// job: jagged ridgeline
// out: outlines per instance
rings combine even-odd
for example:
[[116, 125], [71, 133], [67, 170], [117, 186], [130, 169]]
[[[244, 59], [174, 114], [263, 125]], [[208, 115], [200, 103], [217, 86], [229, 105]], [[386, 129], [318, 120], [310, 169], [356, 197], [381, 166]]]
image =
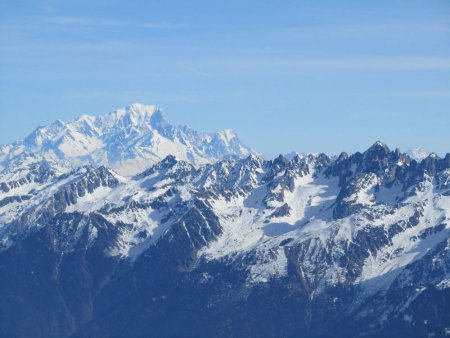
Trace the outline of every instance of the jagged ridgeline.
[[[343, 154], [333, 158], [323, 154], [294, 155], [265, 160], [243, 145], [231, 131], [214, 134], [199, 134], [186, 127], [171, 127], [156, 109], [138, 104], [102, 117], [87, 117], [38, 129], [26, 139], [1, 148], [0, 203], [0, 337], [331, 337], [444, 337], [450, 330], [450, 153], [442, 158], [432, 153], [419, 160], [378, 142], [363, 153]], [[148, 166], [138, 172], [133, 169], [133, 160]], [[121, 143], [128, 146], [113, 152]]]

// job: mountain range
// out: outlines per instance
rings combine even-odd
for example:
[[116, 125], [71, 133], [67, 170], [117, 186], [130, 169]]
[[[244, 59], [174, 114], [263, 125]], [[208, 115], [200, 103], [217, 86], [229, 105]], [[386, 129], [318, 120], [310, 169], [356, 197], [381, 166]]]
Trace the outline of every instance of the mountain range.
[[167, 122], [159, 108], [135, 104], [103, 116], [83, 116], [69, 123], [58, 122], [38, 129], [25, 139], [1, 148], [0, 203], [0, 337], [417, 337], [444, 337], [450, 333], [450, 155], [422, 154], [420, 159], [376, 141], [367, 151], [330, 156], [323, 153], [281, 156], [268, 160], [242, 144], [232, 131], [209, 134], [198, 133], [187, 127], [174, 127]]
[[42, 161], [47, 161], [59, 167], [60, 171], [68, 171], [83, 165], [105, 165], [123, 175], [130, 176], [140, 172], [169, 155], [173, 155], [180, 159], [187, 161], [195, 165], [201, 165], [232, 156], [243, 157], [254, 152], [242, 144], [235, 133], [230, 129], [214, 133], [200, 133], [186, 126], [175, 126], [169, 123], [161, 109], [155, 106], [148, 106], [136, 103], [129, 106], [101, 116], [83, 115], [73, 121], [65, 122], [58, 120], [49, 125], [38, 128], [29, 135], [25, 139], [0, 147], [0, 169], [7, 169], [12, 172], [16, 168], [21, 169], [26, 165]]

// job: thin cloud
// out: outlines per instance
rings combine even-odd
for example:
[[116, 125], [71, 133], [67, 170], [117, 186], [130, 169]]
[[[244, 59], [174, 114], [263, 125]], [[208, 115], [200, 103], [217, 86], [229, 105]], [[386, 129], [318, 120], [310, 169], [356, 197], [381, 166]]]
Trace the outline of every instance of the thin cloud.
[[189, 25], [181, 23], [163, 22], [140, 22], [117, 20], [98, 18], [75, 17], [73, 16], [56, 16], [47, 18], [47, 21], [54, 24], [76, 26], [103, 27], [127, 27], [131, 28], [152, 29], [180, 29], [189, 27]]
[[150, 103], [171, 102], [194, 103], [205, 102], [215, 100], [219, 97], [229, 99], [239, 99], [253, 97], [258, 97], [257, 93], [249, 91], [238, 90], [222, 91], [211, 91], [208, 97], [205, 96], [203, 91], [182, 91], [173, 93], [163, 91], [159, 92], [151, 89], [146, 90], [116, 90], [112, 91], [102, 90], [92, 90], [68, 91], [61, 94], [62, 98], [69, 99], [83, 100], [90, 99], [115, 100], [120, 100], [126, 102], [136, 102], [134, 101]]
[[81, 17], [58, 16], [56, 17], [50, 17], [46, 20], [51, 23], [65, 25], [91, 26], [119, 26], [123, 25], [123, 22], [114, 20], [102, 19], [93, 19]]
[[294, 34], [297, 36], [312, 36], [317, 38], [318, 36], [327, 37], [341, 37], [345, 38], [352, 37], [364, 37], [380, 35], [384, 36], [387, 34], [391, 35], [394, 34], [409, 35], [417, 33], [450, 33], [450, 27], [448, 23], [444, 22], [394, 22], [376, 22], [374, 23], [366, 23], [343, 25], [315, 26], [295, 27], [280, 28], [273, 30], [275, 33], [290, 34]]
[[177, 65], [179, 69], [186, 72], [190, 74], [202, 76], [208, 76], [209, 74], [209, 73], [197, 67], [194, 67], [190, 65], [188, 65], [184, 63], [178, 63]]
[[213, 66], [217, 66], [234, 69], [260, 69], [265, 70], [288, 69], [294, 70], [298, 69], [303, 70], [329, 70], [384, 71], [403, 71], [426, 70], [446, 70], [450, 69], [450, 58], [440, 57], [412, 57], [368, 58], [363, 58], [308, 59], [278, 59], [274, 58], [258, 59], [238, 59], [216, 60], [212, 60], [208, 63]]
[[422, 91], [410, 91], [393, 94], [393, 96], [402, 97], [411, 97], [432, 98], [450, 98], [450, 90], [424, 90]]

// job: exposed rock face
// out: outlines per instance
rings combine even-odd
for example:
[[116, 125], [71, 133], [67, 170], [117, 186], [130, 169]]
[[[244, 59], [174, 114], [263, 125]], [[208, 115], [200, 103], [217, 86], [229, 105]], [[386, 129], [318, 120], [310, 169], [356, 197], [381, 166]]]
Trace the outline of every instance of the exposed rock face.
[[[22, 168], [19, 174], [2, 173], [8, 179], [0, 183], [0, 337], [145, 337], [149, 336], [186, 337], [216, 336], [221, 337], [329, 337], [444, 336], [450, 328], [450, 157], [441, 158], [432, 154], [419, 162], [378, 142], [364, 153], [342, 154], [334, 160], [323, 154], [275, 158], [269, 162], [253, 155], [243, 159], [232, 158], [196, 167], [171, 155], [134, 177], [123, 177], [105, 166], [94, 168], [87, 165], [61, 175], [49, 161]], [[170, 132], [168, 125], [158, 118], [159, 128]]]

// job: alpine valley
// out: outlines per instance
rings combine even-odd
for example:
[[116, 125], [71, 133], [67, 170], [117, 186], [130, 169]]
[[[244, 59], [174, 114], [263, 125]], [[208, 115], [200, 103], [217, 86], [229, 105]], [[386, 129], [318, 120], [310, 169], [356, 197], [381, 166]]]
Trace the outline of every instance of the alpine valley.
[[365, 152], [332, 156], [321, 154], [292, 154], [267, 160], [243, 144], [232, 130], [208, 134], [170, 124], [158, 107], [135, 104], [102, 116], [82, 116], [68, 123], [60, 121], [37, 129], [26, 138], [0, 148], [0, 337], [444, 337], [450, 334], [450, 154], [440, 157], [431, 152], [412, 156], [377, 141]]

